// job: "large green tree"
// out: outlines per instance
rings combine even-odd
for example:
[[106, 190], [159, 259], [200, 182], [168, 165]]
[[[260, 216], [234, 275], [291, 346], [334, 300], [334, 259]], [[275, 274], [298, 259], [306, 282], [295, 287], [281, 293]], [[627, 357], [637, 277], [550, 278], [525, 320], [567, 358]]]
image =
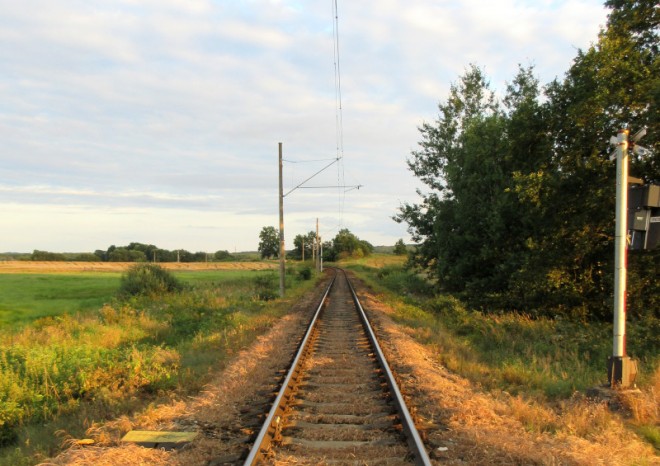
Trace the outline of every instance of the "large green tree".
[[[522, 68], [508, 86], [501, 102], [497, 102], [481, 69], [472, 65], [452, 88], [446, 101], [439, 105], [439, 119], [420, 128], [422, 139], [408, 163], [413, 173], [427, 186], [419, 204], [404, 204], [395, 219], [408, 224], [414, 241], [420, 243], [413, 261], [436, 277], [441, 288], [464, 293], [475, 301], [541, 313], [571, 313], [578, 317], [609, 317], [611, 310], [613, 255], [615, 168], [608, 155], [613, 151], [608, 141], [620, 128], [629, 127], [634, 131], [646, 126], [649, 133], [642, 144], [655, 150], [651, 157], [632, 157], [631, 172], [648, 180], [660, 179], [658, 155], [658, 100], [660, 95], [658, 49], [658, 8], [654, 1], [610, 0], [605, 4], [612, 9], [606, 29], [602, 31], [596, 44], [578, 54], [564, 78], [548, 85], [543, 96], [531, 69]], [[644, 297], [635, 285], [628, 288], [635, 303], [630, 307], [640, 315], [642, 308], [658, 309], [658, 286], [643, 278], [658, 272], [658, 251], [630, 256], [631, 275], [651, 286]]]
[[259, 234], [259, 240], [258, 250], [260, 253], [262, 258], [266, 258], [277, 257], [279, 254], [279, 234], [275, 227], [271, 226], [264, 226]]
[[[482, 295], [507, 290], [509, 278], [520, 266], [519, 252], [526, 247], [527, 229], [515, 191], [514, 174], [536, 172], [544, 159], [544, 134], [536, 128], [542, 118], [538, 102], [538, 85], [530, 69], [521, 69], [508, 89], [504, 107], [495, 97], [482, 70], [472, 65], [453, 87], [447, 100], [439, 105], [440, 115], [434, 124], [427, 123], [420, 128], [422, 139], [419, 150], [414, 152], [408, 162], [410, 170], [427, 185], [428, 191], [421, 194], [422, 204], [404, 204], [395, 220], [407, 222], [414, 241], [421, 243], [413, 258], [416, 263], [429, 270], [439, 281], [444, 288], [453, 291], [470, 291]], [[532, 127], [532, 134], [516, 139], [506, 138], [511, 130], [524, 125]]]
[[354, 234], [348, 229], [344, 228], [339, 231], [332, 242], [332, 248], [335, 256], [340, 259], [351, 257], [361, 257], [369, 255], [373, 252], [374, 248], [369, 242], [362, 240]]

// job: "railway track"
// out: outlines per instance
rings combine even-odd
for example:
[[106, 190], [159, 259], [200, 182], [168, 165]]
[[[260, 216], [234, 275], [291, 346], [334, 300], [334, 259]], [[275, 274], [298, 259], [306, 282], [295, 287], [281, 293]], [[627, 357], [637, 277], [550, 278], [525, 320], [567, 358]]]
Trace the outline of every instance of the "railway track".
[[343, 271], [336, 271], [312, 319], [278, 394], [244, 464], [354, 464], [393, 465], [410, 464], [427, 465], [431, 464], [412, 419], [352, 286]]

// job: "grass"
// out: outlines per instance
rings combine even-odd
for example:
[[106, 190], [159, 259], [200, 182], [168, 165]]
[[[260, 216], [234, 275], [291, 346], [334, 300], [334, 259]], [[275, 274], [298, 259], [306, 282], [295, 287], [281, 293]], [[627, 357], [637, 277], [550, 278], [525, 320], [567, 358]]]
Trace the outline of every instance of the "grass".
[[[98, 309], [75, 313], [63, 313], [0, 329], [0, 446], [0, 465], [32, 464], [57, 452], [62, 442], [54, 432], [63, 431], [80, 437], [91, 423], [113, 418], [159, 400], [194, 394], [203, 387], [211, 370], [221, 367], [224, 361], [267, 329], [290, 308], [291, 300], [313, 286], [314, 280], [301, 280], [293, 270], [288, 278], [288, 300], [275, 299], [277, 280], [275, 272], [217, 272], [181, 272], [176, 275], [189, 285], [184, 292], [147, 297], [141, 296], [123, 300], [113, 299]], [[53, 276], [47, 292], [58, 297], [54, 283], [61, 285], [60, 294], [87, 299], [69, 280], [59, 281]], [[20, 280], [27, 280], [29, 294], [34, 295], [35, 284], [29, 277], [16, 277], [15, 285], [20, 286]], [[120, 277], [97, 277], [93, 279], [114, 279], [116, 292]], [[73, 310], [76, 301], [71, 297]]]
[[120, 273], [87, 273], [85, 274], [0, 274], [0, 326], [27, 322], [40, 318], [68, 313], [86, 312], [98, 309], [112, 298], [119, 284]]
[[[395, 310], [395, 319], [410, 329], [410, 333], [419, 341], [433, 349], [439, 361], [451, 370], [496, 393], [505, 393], [516, 416], [532, 431], [551, 432], [574, 432], [586, 436], [607, 425], [611, 415], [601, 409], [575, 400], [585, 398], [580, 393], [607, 381], [606, 360], [611, 351], [612, 324], [600, 322], [589, 323], [543, 318], [533, 319], [525, 315], [506, 313], [483, 313], [468, 309], [456, 298], [446, 295], [435, 295], [422, 277], [404, 270], [401, 265], [390, 264], [380, 268], [353, 262], [347, 266], [352, 269], [380, 295], [380, 299]], [[660, 417], [659, 407], [660, 385], [660, 320], [628, 323], [628, 350], [640, 361], [641, 373], [637, 378], [642, 394], [622, 395], [619, 401], [621, 408], [639, 435], [658, 448]], [[549, 410], [540, 406], [553, 406], [555, 410]]]

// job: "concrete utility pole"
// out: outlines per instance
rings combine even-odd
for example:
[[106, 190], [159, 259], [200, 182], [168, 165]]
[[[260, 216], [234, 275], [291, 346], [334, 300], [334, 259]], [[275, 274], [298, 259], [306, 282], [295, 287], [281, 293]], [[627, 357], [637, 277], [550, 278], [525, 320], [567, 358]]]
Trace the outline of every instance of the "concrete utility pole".
[[320, 272], [320, 252], [319, 231], [319, 222], [317, 217], [316, 222], [316, 239], [317, 259], [315, 265], [316, 270]]
[[284, 231], [283, 189], [283, 178], [282, 174], [283, 170], [282, 149], [282, 142], [278, 143], [279, 149], [279, 224], [279, 237], [280, 241], [279, 252], [279, 266], [280, 296], [284, 298], [285, 292], [285, 254]]
[[616, 154], [616, 215], [615, 238], [615, 266], [613, 352], [608, 361], [608, 380], [611, 387], [616, 387], [626, 388], [633, 384], [637, 371], [636, 362], [626, 355], [626, 336], [625, 332], [626, 310], [627, 254], [628, 164], [628, 130], [623, 129], [618, 132]]

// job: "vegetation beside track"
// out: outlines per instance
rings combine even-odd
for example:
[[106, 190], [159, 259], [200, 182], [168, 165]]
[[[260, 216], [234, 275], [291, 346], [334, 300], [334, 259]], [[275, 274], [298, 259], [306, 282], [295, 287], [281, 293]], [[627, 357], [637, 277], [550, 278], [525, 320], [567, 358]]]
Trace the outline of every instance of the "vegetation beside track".
[[[568, 319], [532, 318], [526, 315], [511, 313], [486, 313], [469, 309], [458, 299], [448, 294], [434, 294], [432, 287], [424, 277], [405, 269], [402, 260], [374, 257], [367, 260], [355, 261], [344, 266], [354, 272], [379, 294], [379, 298], [395, 310], [395, 319], [406, 327], [417, 340], [433, 348], [438, 360], [449, 369], [490, 390], [521, 397], [528, 402], [564, 406], [589, 389], [607, 381], [606, 360], [611, 350], [612, 323], [572, 321]], [[658, 410], [658, 395], [660, 391], [660, 344], [656, 336], [660, 333], [660, 319], [647, 318], [628, 323], [628, 349], [640, 362], [641, 373], [638, 378], [642, 394], [621, 400], [629, 415], [630, 425], [649, 442], [660, 448], [660, 414]], [[547, 421], [547, 416], [530, 415], [525, 411], [532, 430], [560, 430], [564, 427]]]
[[[162, 400], [193, 394], [203, 386], [211, 369], [221, 367], [226, 360], [268, 328], [287, 311], [292, 300], [314, 285], [305, 271], [290, 268], [287, 280], [289, 293], [286, 300], [276, 299], [278, 281], [273, 271], [228, 271], [181, 272], [175, 276], [187, 286], [180, 292], [108, 300], [100, 309], [73, 314], [69, 313], [38, 319], [20, 326], [8, 325], [0, 329], [0, 445], [0, 465], [33, 464], [44, 456], [51, 456], [61, 447], [62, 439], [54, 434], [59, 430], [79, 438], [92, 423], [116, 417]], [[51, 281], [53, 295], [68, 293], [69, 281]], [[33, 290], [28, 279], [26, 287], [15, 286], [29, 294]], [[117, 274], [113, 279], [116, 293], [120, 280]]]

